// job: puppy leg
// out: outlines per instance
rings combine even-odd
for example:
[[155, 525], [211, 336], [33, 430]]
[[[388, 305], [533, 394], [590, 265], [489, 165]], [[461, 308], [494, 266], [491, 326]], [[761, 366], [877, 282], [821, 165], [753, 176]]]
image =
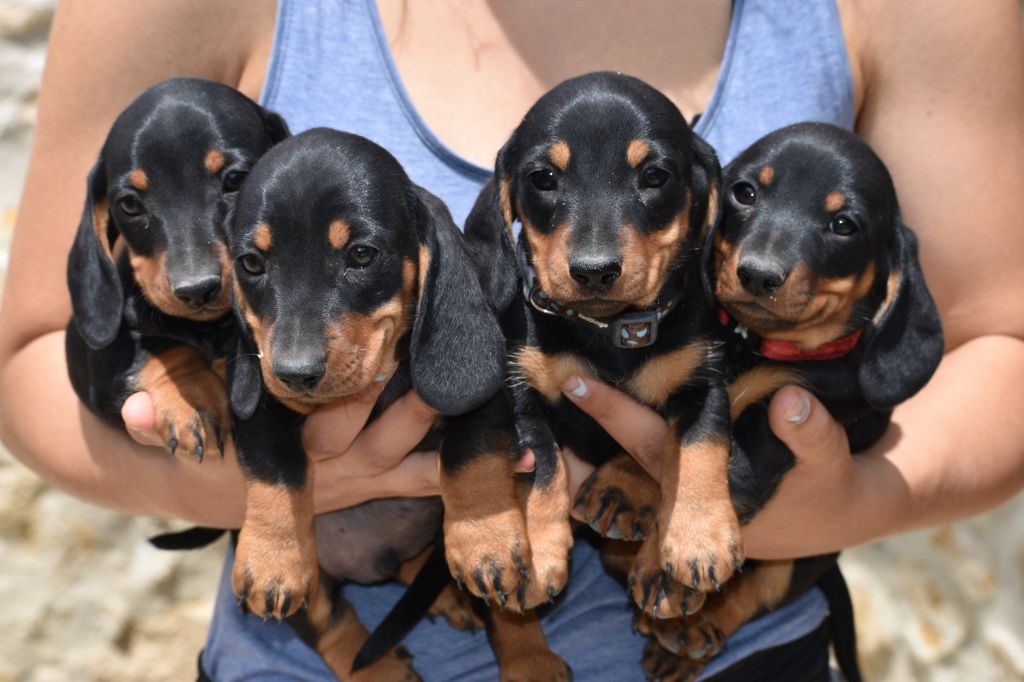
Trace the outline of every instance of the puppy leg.
[[634, 458], [626, 453], [621, 453], [596, 469], [580, 488], [572, 510], [572, 517], [585, 523], [602, 536], [607, 538], [640, 541], [650, 532], [660, 500], [660, 490], [656, 481], [652, 479]]
[[200, 461], [207, 452], [224, 452], [223, 436], [230, 417], [224, 379], [213, 370], [199, 351], [188, 346], [179, 346], [151, 356], [141, 366], [135, 380], [135, 390], [148, 392], [153, 402], [156, 430], [172, 454], [179, 452], [195, 457]]
[[366, 668], [353, 672], [352, 667], [356, 654], [369, 636], [352, 607], [341, 595], [331, 581], [325, 581], [319, 587], [308, 609], [292, 621], [293, 626], [323, 659], [328, 668], [343, 682], [414, 682], [420, 679], [411, 666], [412, 657], [404, 647], [397, 646]]
[[491, 608], [490, 613], [491, 626], [488, 635], [498, 661], [501, 682], [569, 682], [572, 678], [571, 669], [560, 657], [549, 649], [538, 619], [532, 613], [518, 614]]

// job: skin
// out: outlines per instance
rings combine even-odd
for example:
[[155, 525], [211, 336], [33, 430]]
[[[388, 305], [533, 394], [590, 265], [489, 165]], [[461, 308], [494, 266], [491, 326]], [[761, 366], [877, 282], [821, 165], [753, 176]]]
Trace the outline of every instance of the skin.
[[[912, 528], [964, 517], [999, 504], [1024, 486], [1024, 421], [1018, 418], [1024, 387], [1016, 378], [1024, 374], [1024, 270], [1008, 265], [1004, 254], [1024, 252], [1015, 198], [1024, 195], [1024, 157], [1006, 151], [1024, 147], [1024, 60], [1017, 3], [1010, 0], [965, 4], [950, 0], [840, 0], [839, 5], [854, 77], [858, 130], [894, 173], [905, 220], [919, 234], [924, 268], [944, 321], [948, 353], [932, 383], [896, 411], [890, 432], [867, 455], [852, 459], [838, 426], [807, 393], [792, 387], [779, 392], [771, 405], [772, 427], [799, 461], [767, 508], [743, 532], [748, 556], [772, 559], [822, 553]], [[256, 98], [263, 82], [273, 33], [274, 3], [264, 0], [246, 3], [246, 21], [239, 21], [235, 5], [188, 0], [155, 3], [78, 0], [58, 6], [39, 105], [37, 136], [17, 223], [0, 321], [0, 435], [13, 453], [42, 476], [78, 497], [132, 513], [178, 517], [208, 525], [239, 526], [244, 508], [244, 484], [232, 454], [200, 464], [140, 445], [80, 407], [66, 377], [62, 336], [70, 311], [63, 267], [82, 205], [84, 178], [114, 117], [141, 89], [171, 75], [194, 75], [227, 83]], [[584, 71], [611, 67], [635, 74], [665, 91], [688, 117], [704, 109], [712, 94], [728, 27], [728, 4], [712, 0], [646, 3], [642, 13], [626, 2], [406, 3], [388, 0], [380, 6], [386, 33], [405, 84], [427, 124], [457, 153], [485, 166], [533, 101], [557, 82]], [[320, 408], [306, 423], [303, 440], [315, 460], [315, 505], [320, 512], [383, 496], [438, 494], [433, 454], [402, 455], [420, 439], [434, 416], [412, 393], [363, 430], [374, 395]], [[565, 393], [596, 418], [652, 472], [657, 472], [662, 420], [608, 387], [590, 382], [583, 397]], [[152, 442], [152, 410], [144, 394], [127, 402], [123, 415], [137, 441]], [[575, 461], [571, 476], [576, 485], [588, 472]], [[530, 468], [528, 452], [519, 465]]]

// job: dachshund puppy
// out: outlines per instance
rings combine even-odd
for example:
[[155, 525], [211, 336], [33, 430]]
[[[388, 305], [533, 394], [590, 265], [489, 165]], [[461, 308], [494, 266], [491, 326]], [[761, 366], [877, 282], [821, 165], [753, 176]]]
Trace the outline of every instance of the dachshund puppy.
[[[475, 593], [497, 599], [518, 589], [521, 574], [528, 580], [526, 606], [561, 589], [565, 579], [570, 513], [599, 527], [604, 518], [615, 519], [603, 529], [614, 537], [646, 538], [631, 571], [632, 595], [644, 611], [666, 617], [697, 609], [704, 596], [730, 577], [743, 558], [738, 521], [728, 497], [729, 413], [722, 355], [715, 350], [716, 320], [701, 290], [701, 244], [716, 219], [720, 168], [713, 150], [690, 130], [679, 110], [661, 93], [635, 78], [613, 73], [592, 73], [561, 83], [535, 103], [498, 155], [494, 174], [467, 220], [466, 235], [484, 270], [485, 287], [505, 311], [505, 333], [515, 344], [515, 405], [519, 446], [534, 451], [537, 465], [523, 516], [483, 536], [458, 527], [458, 516], [446, 517], [445, 532], [449, 563]], [[649, 523], [639, 529], [637, 511], [598, 496], [594, 481], [584, 484], [574, 507], [570, 502], [560, 449], [566, 447], [596, 466], [631, 459], [590, 417], [562, 397], [562, 385], [573, 376], [594, 377], [613, 384], [663, 414], [671, 424], [660, 485], [661, 506], [651, 510]], [[501, 463], [481, 460], [473, 465], [502, 476]], [[517, 246], [512, 243], [513, 222], [522, 223]], [[444, 470], [441, 483], [462, 484]], [[500, 508], [514, 510], [515, 499], [504, 499]]]
[[[738, 156], [724, 171], [723, 220], [709, 236], [706, 255], [710, 288], [720, 309], [721, 334], [728, 353], [733, 445], [729, 487], [739, 516], [747, 521], [765, 505], [794, 461], [793, 454], [770, 430], [766, 402], [783, 384], [800, 384], [811, 390], [846, 430], [853, 453], [873, 445], [887, 428], [893, 407], [922, 389], [942, 358], [943, 340], [939, 316], [922, 275], [914, 233], [902, 223], [892, 179], [880, 158], [852, 133], [830, 125], [809, 123], [791, 126], [767, 135]], [[822, 577], [840, 581], [834, 554], [795, 561], [751, 562], [695, 616], [675, 621], [642, 623], [641, 629], [652, 631], [663, 649], [649, 644], [645, 666], [650, 679], [693, 680], [732, 633], [748, 620], [803, 593]], [[846, 602], [833, 609], [833, 643], [846, 679], [859, 679], [848, 594], [839, 585]], [[847, 631], [836, 638], [835, 625], [847, 616]]]
[[182, 451], [201, 460], [205, 451], [223, 450], [223, 430], [228, 424], [227, 401], [222, 377], [210, 369], [210, 360], [223, 354], [223, 344], [230, 336], [230, 263], [222, 232], [243, 179], [260, 156], [289, 133], [283, 120], [227, 86], [199, 79], [179, 78], [162, 82], [142, 94], [116, 118], [89, 177], [85, 205], [66, 271], [74, 315], [65, 339], [70, 381], [82, 401], [93, 411], [119, 424], [121, 407], [131, 392], [148, 391], [154, 403], [157, 430], [171, 452]]
[[[239, 462], [247, 481], [246, 519], [238, 537], [232, 585], [241, 603], [258, 616], [282, 618], [300, 611], [314, 646], [334, 673], [344, 680], [414, 679], [408, 656], [395, 648], [372, 664], [353, 673], [353, 659], [368, 635], [339, 591], [343, 581], [373, 582], [412, 574], [407, 562], [420, 562], [442, 523], [442, 504], [437, 498], [377, 500], [322, 516], [313, 516], [312, 475], [299, 435], [303, 420], [316, 406], [386, 384], [371, 418], [413, 387], [426, 403], [449, 418], [416, 449], [440, 447], [444, 462], [494, 453], [511, 460], [511, 409], [502, 391], [506, 349], [498, 322], [482, 290], [460, 235], [442, 201], [410, 181], [399, 163], [385, 150], [360, 136], [316, 128], [291, 138], [268, 152], [254, 168], [240, 194], [229, 242], [235, 277], [234, 307], [241, 334], [227, 371]], [[461, 493], [486, 497], [487, 487]]]

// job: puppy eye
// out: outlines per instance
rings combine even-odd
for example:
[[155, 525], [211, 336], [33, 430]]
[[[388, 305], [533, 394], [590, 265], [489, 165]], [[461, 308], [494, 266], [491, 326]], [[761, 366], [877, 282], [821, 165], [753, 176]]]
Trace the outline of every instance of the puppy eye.
[[756, 200], [756, 192], [754, 188], [750, 183], [745, 182], [741, 182], [734, 185], [732, 189], [732, 193], [737, 202], [744, 205], [753, 205]]
[[145, 212], [145, 208], [141, 201], [134, 195], [126, 195], [119, 199], [117, 203], [121, 212], [128, 216], [138, 216]]
[[529, 179], [533, 186], [542, 191], [551, 191], [556, 189], [558, 184], [554, 171], [547, 169], [535, 171], [529, 174]]
[[349, 266], [357, 268], [364, 268], [369, 266], [375, 259], [378, 253], [378, 249], [363, 245], [354, 245], [347, 252]]
[[829, 225], [829, 230], [835, 234], [842, 236], [849, 236], [859, 229], [857, 224], [848, 216], [841, 214], [833, 219]]
[[668, 172], [661, 168], [654, 166], [649, 166], [642, 171], [640, 179], [641, 187], [648, 188], [655, 188], [663, 186], [668, 180], [670, 176]]
[[241, 186], [248, 173], [246, 171], [238, 170], [231, 170], [224, 175], [222, 182], [222, 186], [225, 193], [230, 193], [237, 192]]
[[252, 254], [247, 254], [239, 257], [239, 262], [244, 271], [250, 275], [255, 276], [264, 274], [265, 270], [265, 262], [259, 257]]

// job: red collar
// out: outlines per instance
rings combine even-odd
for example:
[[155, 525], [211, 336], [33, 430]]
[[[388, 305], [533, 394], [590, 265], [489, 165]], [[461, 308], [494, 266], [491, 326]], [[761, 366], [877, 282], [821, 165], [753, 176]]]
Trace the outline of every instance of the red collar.
[[[851, 334], [811, 349], [804, 349], [794, 342], [781, 340], [761, 339], [758, 350], [759, 354], [768, 359], [783, 362], [806, 361], [819, 361], [837, 359], [846, 355], [857, 345], [862, 333], [863, 329], [857, 329]], [[719, 319], [723, 326], [729, 326], [731, 321], [727, 312], [719, 308]], [[737, 325], [736, 331], [746, 338], [746, 329]]]

